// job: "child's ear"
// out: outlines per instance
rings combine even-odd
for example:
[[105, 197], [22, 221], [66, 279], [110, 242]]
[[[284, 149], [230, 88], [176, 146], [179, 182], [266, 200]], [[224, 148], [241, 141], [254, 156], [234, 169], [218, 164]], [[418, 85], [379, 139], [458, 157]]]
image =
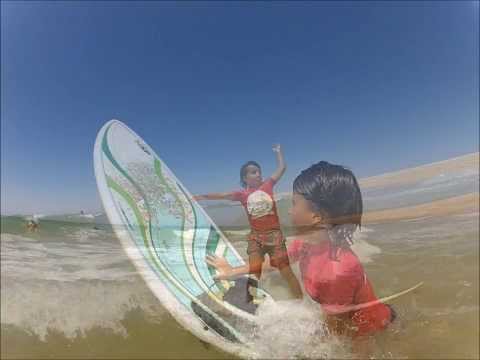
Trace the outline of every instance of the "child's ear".
[[312, 224], [315, 225], [319, 225], [323, 223], [323, 218], [320, 214], [316, 213], [312, 213]]

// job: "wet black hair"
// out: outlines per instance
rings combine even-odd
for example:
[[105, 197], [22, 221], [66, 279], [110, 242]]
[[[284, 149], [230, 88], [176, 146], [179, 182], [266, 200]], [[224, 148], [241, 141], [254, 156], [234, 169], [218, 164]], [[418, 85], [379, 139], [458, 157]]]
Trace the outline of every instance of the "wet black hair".
[[361, 192], [357, 181], [352, 171], [340, 165], [331, 164], [325, 161], [320, 161], [300, 173], [294, 181], [293, 186], [293, 192], [303, 196], [306, 200], [310, 201], [313, 211], [321, 214], [334, 229], [340, 225], [351, 225], [347, 232], [352, 233], [347, 237], [334, 242], [334, 246], [341, 246], [345, 245], [344, 240], [351, 246], [353, 231], [357, 228], [361, 226], [361, 219], [363, 211], [363, 204]]
[[241, 166], [240, 173], [240, 183], [243, 188], [246, 188], [247, 186], [247, 185], [244, 180], [245, 175], [247, 167], [251, 165], [256, 166], [261, 172], [261, 168], [259, 164], [255, 161], [249, 161], [247, 162]]

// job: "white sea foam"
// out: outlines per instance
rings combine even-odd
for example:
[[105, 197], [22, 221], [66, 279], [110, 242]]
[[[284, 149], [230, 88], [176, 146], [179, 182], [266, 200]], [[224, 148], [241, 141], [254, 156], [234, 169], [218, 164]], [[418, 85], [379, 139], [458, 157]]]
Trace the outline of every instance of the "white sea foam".
[[339, 357], [345, 352], [339, 340], [328, 333], [324, 321], [324, 316], [319, 305], [308, 298], [301, 300], [274, 301], [269, 299], [260, 305], [257, 311], [258, 317], [258, 326], [255, 332], [251, 334], [250, 338], [258, 358], [285, 359], [289, 358], [320, 359]]
[[1, 295], [1, 320], [2, 324], [14, 325], [38, 336], [41, 340], [45, 340], [49, 332], [53, 330], [61, 333], [68, 338], [73, 338], [79, 335], [84, 335], [86, 331], [98, 327], [111, 330], [115, 333], [126, 336], [127, 332], [122, 321], [128, 311], [139, 308], [146, 312], [150, 321], [160, 321], [164, 313], [163, 309], [145, 286], [141, 280], [134, 284], [126, 282], [90, 281], [62, 282], [56, 281], [15, 281], [3, 279]]

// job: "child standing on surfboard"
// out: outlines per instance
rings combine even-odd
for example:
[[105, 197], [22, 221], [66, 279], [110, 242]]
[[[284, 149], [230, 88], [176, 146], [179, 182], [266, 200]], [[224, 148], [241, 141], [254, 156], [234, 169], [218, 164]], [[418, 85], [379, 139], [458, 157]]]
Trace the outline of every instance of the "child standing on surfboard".
[[[288, 255], [291, 261], [299, 262], [304, 289], [311, 299], [319, 303], [327, 316], [327, 325], [332, 332], [338, 334], [348, 334], [354, 337], [369, 334], [384, 328], [395, 319], [395, 314], [392, 308], [378, 300], [359, 260], [350, 248], [355, 230], [360, 226], [363, 208], [361, 192], [356, 179], [351, 171], [341, 166], [322, 161], [301, 172], [294, 181], [292, 203], [290, 216], [299, 236], [288, 246]], [[226, 260], [212, 255], [207, 257], [207, 262], [218, 269], [218, 279], [230, 279], [250, 271], [245, 266], [232, 268]]]
[[262, 267], [266, 254], [269, 254], [270, 265], [278, 269], [283, 277], [287, 282], [292, 292], [297, 299], [302, 297], [302, 291], [297, 279], [290, 268], [284, 236], [281, 230], [273, 193], [273, 188], [284, 173], [286, 169], [284, 158], [280, 145], [275, 145], [273, 149], [277, 156], [277, 169], [267, 180], [263, 181], [260, 165], [254, 161], [247, 162], [240, 168], [240, 181], [243, 189], [234, 192], [216, 193], [195, 196], [195, 200], [224, 200], [239, 201], [245, 208], [251, 228], [248, 238], [247, 253], [249, 257], [248, 272], [260, 279], [262, 272]]

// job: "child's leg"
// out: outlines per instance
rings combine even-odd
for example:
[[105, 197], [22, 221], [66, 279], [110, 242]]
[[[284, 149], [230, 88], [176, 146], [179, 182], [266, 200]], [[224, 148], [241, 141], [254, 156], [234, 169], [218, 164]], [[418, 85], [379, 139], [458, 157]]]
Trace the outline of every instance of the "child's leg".
[[303, 293], [300, 285], [297, 279], [290, 266], [285, 244], [285, 242], [279, 246], [275, 246], [269, 254], [270, 258], [270, 264], [278, 269], [280, 273], [284, 280], [288, 283], [290, 290], [294, 296], [294, 297], [299, 299], [303, 298]]
[[[249, 254], [249, 273], [255, 275], [258, 281], [260, 280], [262, 272], [262, 269], [264, 257], [260, 256], [261, 255], [256, 253], [253, 253]], [[255, 298], [257, 297], [257, 289], [253, 286], [250, 290], [250, 294]]]
[[254, 274], [257, 278], [259, 281], [261, 276], [262, 271], [262, 267], [264, 259], [264, 255], [263, 250], [260, 244], [254, 239], [250, 238], [247, 249], [247, 253], [249, 257], [249, 273]]
[[257, 280], [260, 280], [262, 272], [263, 258], [258, 254], [252, 253], [254, 254], [249, 254], [249, 272], [250, 274], [254, 274], [257, 278]]
[[287, 249], [285, 243], [285, 239], [281, 231], [275, 233], [272, 240], [273, 246], [268, 246], [268, 253], [270, 258], [270, 262], [271, 266], [275, 267], [279, 270], [282, 277], [287, 282], [294, 297], [299, 299], [303, 298], [303, 293], [300, 285], [290, 266]]
[[288, 265], [279, 269], [280, 272], [282, 276], [287, 282], [294, 297], [299, 299], [303, 298], [303, 295], [301, 287], [299, 283], [290, 266]]

